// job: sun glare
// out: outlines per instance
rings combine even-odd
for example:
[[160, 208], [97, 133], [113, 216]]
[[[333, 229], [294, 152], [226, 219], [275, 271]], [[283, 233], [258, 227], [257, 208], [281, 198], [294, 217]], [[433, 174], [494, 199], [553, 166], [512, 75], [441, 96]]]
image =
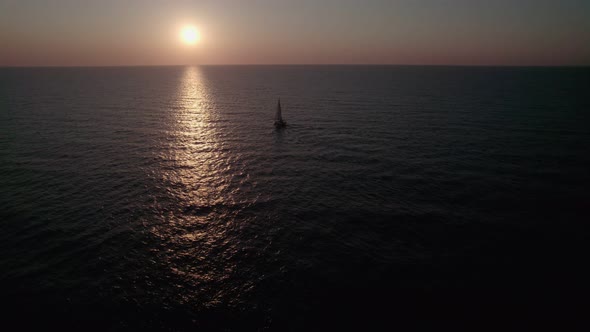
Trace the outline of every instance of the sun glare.
[[187, 26], [183, 28], [181, 32], [181, 36], [182, 40], [185, 44], [192, 45], [196, 44], [200, 39], [200, 35], [198, 30], [193, 26]]

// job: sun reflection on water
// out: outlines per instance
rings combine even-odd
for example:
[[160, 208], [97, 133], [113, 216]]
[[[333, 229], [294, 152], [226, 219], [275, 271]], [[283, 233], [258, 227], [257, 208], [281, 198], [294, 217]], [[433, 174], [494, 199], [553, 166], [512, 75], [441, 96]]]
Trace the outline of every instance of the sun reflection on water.
[[220, 114], [210, 91], [205, 73], [202, 68], [188, 67], [183, 70], [174, 101], [168, 111], [173, 112], [167, 140], [159, 158], [163, 161], [160, 171], [161, 191], [155, 208], [162, 222], [151, 229], [160, 247], [154, 250], [158, 258], [184, 292], [178, 295], [181, 301], [212, 305], [246, 292], [253, 287], [247, 283], [232, 283], [231, 290], [223, 288], [235, 274], [237, 266], [234, 258], [241, 253], [237, 217], [246, 205], [240, 199], [248, 201], [239, 193], [244, 186], [249, 186], [248, 177], [240, 169], [239, 163], [226, 142], [225, 123]]
[[176, 98], [174, 133], [174, 137], [171, 142], [170, 151], [175, 162], [175, 166], [164, 175], [173, 188], [179, 189], [177, 193], [182, 200], [197, 206], [210, 206], [220, 199], [220, 190], [223, 186], [223, 180], [220, 173], [224, 161], [223, 148], [219, 141], [216, 127], [219, 123], [216, 111], [207, 87], [202, 70], [196, 67], [187, 67], [183, 74]]

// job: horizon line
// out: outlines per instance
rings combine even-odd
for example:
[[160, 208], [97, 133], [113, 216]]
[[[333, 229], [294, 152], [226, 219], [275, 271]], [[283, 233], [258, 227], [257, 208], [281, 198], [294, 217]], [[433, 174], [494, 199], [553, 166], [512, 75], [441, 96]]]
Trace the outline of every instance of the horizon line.
[[201, 67], [244, 66], [366, 66], [417, 67], [514, 67], [537, 68], [579, 68], [590, 67], [590, 64], [560, 64], [552, 65], [548, 64], [544, 65], [526, 64], [402, 64], [380, 63], [371, 64], [363, 63], [338, 63], [326, 64], [322, 63], [312, 64], [301, 63], [253, 64], [250, 63], [236, 64], [163, 64], [159, 65], [153, 64], [120, 64], [110, 65], [9, 65], [11, 66], [0, 65], [1, 69], [12, 68], [110, 68], [133, 67]]

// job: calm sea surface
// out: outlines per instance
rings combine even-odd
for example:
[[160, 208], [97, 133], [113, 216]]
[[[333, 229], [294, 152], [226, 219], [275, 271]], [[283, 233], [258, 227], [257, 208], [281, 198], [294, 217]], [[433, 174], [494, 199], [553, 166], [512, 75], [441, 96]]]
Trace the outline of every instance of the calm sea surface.
[[[423, 312], [471, 312], [478, 305], [512, 306], [520, 314], [543, 299], [573, 296], [585, 287], [590, 213], [590, 68], [506, 68], [359, 66], [222, 66], [218, 67], [41, 68], [0, 69], [0, 289], [3, 303], [16, 313], [71, 327], [86, 326], [118, 330], [133, 328], [275, 330], [300, 330], [340, 321], [351, 315], [391, 319]], [[279, 96], [288, 127], [280, 132], [273, 128], [273, 115]]]

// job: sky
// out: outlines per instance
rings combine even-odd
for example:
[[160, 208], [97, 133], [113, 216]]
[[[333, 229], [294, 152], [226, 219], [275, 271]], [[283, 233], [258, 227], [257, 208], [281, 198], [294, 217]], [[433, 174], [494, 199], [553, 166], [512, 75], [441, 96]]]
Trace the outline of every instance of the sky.
[[[590, 0], [584, 0], [354, 0], [184, 0], [0, 0], [0, 66], [87, 66], [237, 64], [389, 64], [444, 65], [590, 65]], [[188, 25], [196, 26], [202, 38], [194, 45], [186, 45], [179, 36], [181, 29]]]

